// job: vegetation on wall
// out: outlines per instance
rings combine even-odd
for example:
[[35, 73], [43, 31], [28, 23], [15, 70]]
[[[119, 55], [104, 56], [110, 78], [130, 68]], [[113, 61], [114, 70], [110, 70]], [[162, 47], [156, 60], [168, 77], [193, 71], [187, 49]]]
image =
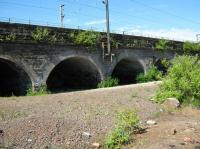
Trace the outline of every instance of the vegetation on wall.
[[187, 41], [188, 42], [184, 42], [183, 46], [183, 50], [186, 52], [196, 52], [200, 51], [200, 43], [195, 43]]
[[170, 42], [169, 41], [164, 39], [160, 39], [160, 41], [159, 39], [157, 43], [156, 41], [155, 48], [162, 51], [167, 50], [171, 50], [172, 49], [169, 45]]
[[48, 29], [46, 28], [40, 28], [38, 27], [32, 32], [31, 37], [32, 37], [34, 41], [38, 42], [49, 41], [49, 33], [50, 33]]
[[163, 82], [160, 87], [160, 88], [157, 93], [156, 98], [158, 102], [162, 102], [168, 98], [173, 97], [177, 98], [181, 103], [186, 104], [191, 104], [196, 106], [200, 106], [200, 61], [198, 57], [199, 56], [179, 56], [174, 59], [172, 63], [172, 67], [169, 68], [167, 76], [164, 78]]
[[79, 45], [90, 46], [88, 47], [96, 46], [99, 41], [101, 36], [100, 33], [92, 31], [82, 31], [78, 33], [72, 32], [70, 35], [70, 36], [73, 40], [74, 43]]
[[4, 36], [0, 35], [0, 41], [16, 41], [16, 34], [15, 33], [11, 33], [9, 34]]
[[[68, 44], [76, 44], [84, 46], [88, 48], [89, 49], [96, 49], [97, 47], [101, 47], [101, 45], [102, 39], [106, 38], [106, 34], [93, 31], [75, 30], [67, 30], [62, 32], [55, 30], [55, 32], [51, 29], [43, 27], [37, 27], [36, 29], [32, 31], [29, 35], [24, 35], [24, 38], [21, 32], [19, 36], [18, 35], [18, 33], [12, 33], [8, 35], [4, 35], [4, 34], [0, 35], [0, 41], [20, 41], [27, 40], [39, 42], [45, 42], [55, 44], [55, 43]], [[181, 42], [176, 44], [171, 41], [163, 39], [161, 39], [156, 42], [156, 39], [151, 39], [139, 37], [133, 38], [135, 37], [131, 37], [124, 35], [111, 34], [111, 46], [114, 50], [120, 47], [125, 48], [152, 48], [154, 47], [159, 50], [171, 50], [175, 47], [178, 49], [182, 49], [182, 44]], [[199, 51], [200, 47], [199, 44], [189, 42], [185, 42], [183, 47], [185, 52], [186, 51]], [[16, 40], [16, 36], [17, 37], [21, 37], [20, 38]]]

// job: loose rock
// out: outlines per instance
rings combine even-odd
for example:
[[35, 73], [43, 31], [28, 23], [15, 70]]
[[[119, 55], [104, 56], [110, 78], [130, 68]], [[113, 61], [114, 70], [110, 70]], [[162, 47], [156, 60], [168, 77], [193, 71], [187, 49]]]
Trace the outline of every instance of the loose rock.
[[95, 142], [95, 143], [92, 144], [92, 147], [96, 148], [100, 148], [100, 144]]
[[188, 137], [185, 137], [184, 140], [185, 143], [194, 143], [194, 140]]
[[164, 107], [168, 109], [178, 109], [176, 108], [180, 107], [180, 103], [178, 99], [174, 98], [167, 98], [165, 102], [163, 104]]
[[172, 129], [171, 133], [172, 131], [172, 135], [176, 135], [177, 131], [176, 129]]
[[152, 120], [148, 120], [146, 123], [149, 125], [153, 125], [157, 124], [156, 121]]
[[91, 134], [87, 132], [83, 132], [82, 135], [84, 138], [89, 139], [91, 136]]

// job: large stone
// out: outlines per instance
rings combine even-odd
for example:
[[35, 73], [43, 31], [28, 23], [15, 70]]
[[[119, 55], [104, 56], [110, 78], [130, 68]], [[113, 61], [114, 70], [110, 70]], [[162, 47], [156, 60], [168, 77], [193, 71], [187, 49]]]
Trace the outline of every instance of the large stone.
[[152, 120], [148, 120], [146, 123], [149, 125], [156, 125], [157, 124], [156, 121]]
[[91, 136], [92, 135], [88, 132], [83, 132], [82, 135], [85, 139], [89, 139]]
[[178, 99], [174, 98], [167, 98], [163, 104], [164, 108], [171, 109], [178, 109], [176, 108], [180, 107], [180, 103]]
[[96, 142], [94, 143], [92, 143], [92, 147], [97, 149], [100, 148], [100, 144]]

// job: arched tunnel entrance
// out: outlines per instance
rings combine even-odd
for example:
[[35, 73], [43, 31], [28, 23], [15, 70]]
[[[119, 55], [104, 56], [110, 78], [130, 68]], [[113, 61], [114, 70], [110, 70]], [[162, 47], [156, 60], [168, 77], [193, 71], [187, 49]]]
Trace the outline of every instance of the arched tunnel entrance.
[[29, 87], [31, 87], [31, 81], [29, 77], [26, 72], [14, 63], [8, 60], [7, 60], [0, 58], [0, 96], [4, 97], [11, 96], [19, 96], [26, 95], [26, 93]]
[[118, 78], [119, 80], [119, 84], [122, 85], [132, 84], [136, 83], [136, 81], [137, 75], [144, 72], [144, 69], [140, 62], [136, 60], [132, 60], [127, 58], [128, 59], [123, 59], [116, 65], [112, 74], [112, 77]]
[[89, 89], [96, 88], [98, 83], [101, 81], [101, 77], [100, 73], [97, 68], [95, 64], [94, 64], [89, 60], [85, 58], [77, 57], [73, 57], [65, 60], [60, 63], [53, 69], [48, 78], [46, 83], [47, 83], [48, 90], [55, 93], [56, 92], [68, 91], [75, 90]]

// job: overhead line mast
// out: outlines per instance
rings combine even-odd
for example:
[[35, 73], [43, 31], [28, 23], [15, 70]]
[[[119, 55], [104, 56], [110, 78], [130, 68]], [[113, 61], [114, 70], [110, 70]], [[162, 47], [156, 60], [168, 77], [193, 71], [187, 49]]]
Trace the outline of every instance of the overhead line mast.
[[61, 23], [61, 27], [64, 27], [64, 16], [65, 18], [64, 11], [64, 6], [66, 6], [62, 4], [61, 6], [60, 4], [60, 15]]
[[106, 21], [107, 35], [107, 51], [108, 53], [106, 54], [111, 55], [111, 51], [110, 38], [110, 29], [109, 14], [109, 4], [108, 0], [104, 0], [103, 3], [105, 4], [106, 10]]

